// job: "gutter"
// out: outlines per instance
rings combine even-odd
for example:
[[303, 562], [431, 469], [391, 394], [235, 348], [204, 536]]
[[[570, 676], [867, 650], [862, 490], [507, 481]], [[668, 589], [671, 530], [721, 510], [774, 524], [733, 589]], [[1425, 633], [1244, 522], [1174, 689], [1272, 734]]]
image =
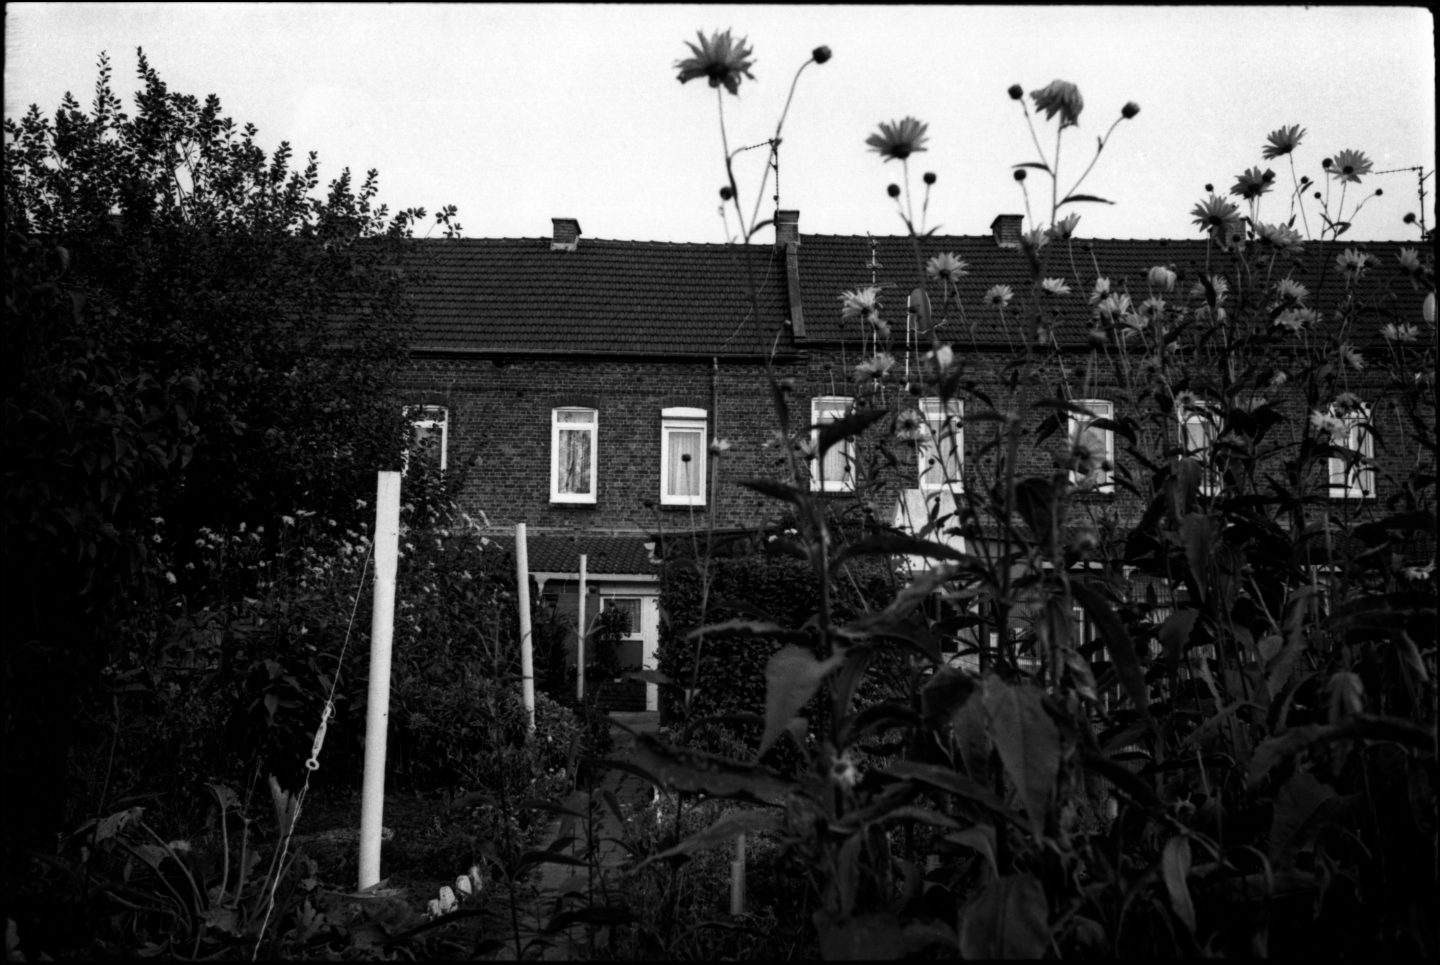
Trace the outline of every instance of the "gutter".
[[[545, 358], [600, 358], [692, 361], [703, 364], [706, 360], [734, 362], [763, 362], [767, 356], [755, 353], [700, 353], [678, 352], [670, 353], [635, 350], [609, 350], [534, 348], [475, 348], [450, 346], [420, 345], [409, 349], [409, 358], [472, 358], [481, 359], [489, 357], [520, 358], [530, 357]], [[769, 356], [773, 361], [794, 364], [808, 361], [808, 352], [801, 349]]]

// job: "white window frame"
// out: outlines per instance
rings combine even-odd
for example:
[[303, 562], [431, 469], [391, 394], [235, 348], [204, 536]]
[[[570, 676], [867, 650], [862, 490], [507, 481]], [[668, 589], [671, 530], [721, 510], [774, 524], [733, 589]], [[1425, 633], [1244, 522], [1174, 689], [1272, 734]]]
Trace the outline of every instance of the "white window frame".
[[[662, 505], [693, 506], [704, 506], [706, 502], [708, 437], [707, 432], [707, 414], [704, 409], [687, 407], [672, 407], [663, 409], [661, 414], [660, 497]], [[693, 459], [689, 470], [698, 476], [698, 493], [694, 495], [668, 492], [671, 475], [670, 456], [670, 436], [676, 433], [699, 433], [698, 458]]]
[[[1099, 459], [1091, 458], [1097, 465], [1087, 474], [1082, 474], [1075, 470], [1070, 470], [1070, 482], [1077, 487], [1094, 479], [1092, 491], [1104, 494], [1114, 494], [1115, 439], [1113, 429], [1095, 429], [1092, 422], [1100, 419], [1113, 420], [1115, 416], [1114, 401], [1099, 399], [1074, 400], [1073, 404], [1090, 410], [1088, 416], [1072, 411], [1068, 413], [1068, 435], [1073, 452], [1086, 432], [1093, 431], [1101, 434], [1103, 453]], [[1111, 469], [1104, 469], [1102, 463], [1108, 463]]]
[[1358, 458], [1352, 462], [1332, 454], [1328, 460], [1329, 496], [1338, 499], [1375, 499], [1374, 438], [1369, 429], [1371, 422], [1371, 407], [1363, 402], [1341, 415], [1331, 405], [1330, 414], [1344, 425], [1343, 435], [1336, 434], [1331, 444], [1357, 452]]
[[439, 428], [439, 470], [444, 471], [448, 464], [448, 408], [443, 406], [423, 405], [406, 408], [406, 416], [412, 428], [412, 444], [406, 448], [403, 454], [402, 473], [408, 472], [410, 452], [414, 445], [414, 430]]
[[[550, 498], [552, 503], [595, 504], [597, 500], [598, 478], [598, 409], [580, 406], [561, 406], [552, 409], [552, 424], [550, 458]], [[569, 493], [560, 491], [561, 478], [559, 460], [561, 452], [559, 437], [563, 426], [566, 431], [588, 431], [590, 440], [588, 493]], [[591, 417], [589, 423], [560, 422], [560, 413], [588, 413]]]
[[811, 419], [812, 425], [811, 442], [815, 453], [811, 468], [812, 489], [817, 492], [834, 493], [852, 492], [854, 488], [856, 450], [853, 438], [844, 439], [832, 446], [832, 451], [839, 450], [843, 455], [846, 469], [842, 480], [822, 478], [823, 456], [819, 450], [819, 426], [839, 420], [853, 409], [853, 399], [847, 396], [818, 396], [811, 399]]
[[[1212, 497], [1222, 489], [1222, 480], [1213, 462], [1216, 442], [1220, 433], [1220, 408], [1210, 401], [1199, 401], [1189, 405], [1179, 404], [1176, 410], [1180, 445], [1183, 455], [1193, 458], [1202, 468], [1199, 490], [1200, 494]], [[1201, 426], [1202, 443], [1192, 449], [1189, 428], [1192, 424]]]
[[[919, 400], [918, 409], [923, 421], [922, 436], [917, 442], [917, 476], [919, 488], [925, 492], [951, 491], [958, 492], [963, 491], [964, 442], [963, 401], [956, 399], [945, 400], [938, 397], [924, 397]], [[925, 472], [932, 457], [942, 466], [944, 479], [938, 482], [925, 480]], [[953, 465], [947, 465], [944, 455], [948, 446]], [[936, 428], [943, 423], [948, 423], [942, 430], [942, 436], [937, 440]], [[950, 443], [943, 440], [945, 431], [949, 433]]]

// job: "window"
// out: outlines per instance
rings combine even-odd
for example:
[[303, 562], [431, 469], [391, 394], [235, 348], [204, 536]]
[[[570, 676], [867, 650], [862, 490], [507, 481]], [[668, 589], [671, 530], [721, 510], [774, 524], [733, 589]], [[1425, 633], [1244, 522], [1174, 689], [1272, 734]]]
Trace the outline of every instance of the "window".
[[661, 505], [680, 505], [701, 506], [705, 504], [706, 464], [707, 447], [706, 436], [706, 414], [704, 409], [679, 407], [662, 409], [661, 436]]
[[1180, 428], [1180, 443], [1183, 456], [1200, 462], [1202, 472], [1199, 492], [1208, 496], [1216, 494], [1221, 488], [1220, 476], [1213, 464], [1214, 446], [1219, 433], [1220, 411], [1211, 403], [1199, 401], [1191, 403], [1181, 403], [1177, 409]]
[[555, 408], [552, 414], [551, 502], [595, 504], [596, 500], [596, 457], [598, 418], [597, 410], [586, 408]]
[[812, 442], [816, 449], [816, 457], [812, 465], [812, 483], [814, 490], [822, 492], [844, 492], [852, 490], [854, 485], [853, 466], [855, 455], [853, 438], [837, 442], [822, 455], [819, 452], [819, 427], [840, 419], [851, 409], [852, 403], [848, 397], [831, 397], [812, 398], [812, 424], [816, 427], [812, 432]]
[[641, 613], [641, 599], [637, 597], [608, 597], [601, 597], [601, 612], [605, 613], [613, 610], [621, 612], [625, 617], [625, 628], [622, 634], [622, 640], [639, 640], [642, 636]]
[[958, 400], [944, 400], [932, 397], [920, 399], [920, 412], [923, 420], [917, 446], [919, 466], [919, 489], [930, 492], [946, 489], [960, 490], [963, 464], [963, 404]]
[[406, 410], [412, 429], [412, 446], [404, 453], [404, 467], [407, 471], [411, 452], [436, 464], [441, 471], [447, 468], [448, 420], [448, 409], [436, 406], [421, 406]]
[[1112, 402], [1104, 400], [1076, 400], [1074, 404], [1089, 410], [1089, 416], [1070, 411], [1068, 436], [1072, 445], [1073, 465], [1070, 474], [1071, 483], [1088, 491], [1113, 493], [1114, 439], [1113, 430], [1094, 425], [1097, 420], [1114, 420], [1114, 407]]
[[1346, 452], [1331, 455], [1329, 459], [1329, 489], [1331, 498], [1361, 499], [1375, 498], [1375, 473], [1371, 463], [1374, 457], [1373, 437], [1370, 431], [1370, 408], [1364, 403], [1358, 403], [1352, 407], [1341, 410], [1332, 405], [1330, 414], [1340, 421], [1341, 428], [1332, 434], [1332, 445]]

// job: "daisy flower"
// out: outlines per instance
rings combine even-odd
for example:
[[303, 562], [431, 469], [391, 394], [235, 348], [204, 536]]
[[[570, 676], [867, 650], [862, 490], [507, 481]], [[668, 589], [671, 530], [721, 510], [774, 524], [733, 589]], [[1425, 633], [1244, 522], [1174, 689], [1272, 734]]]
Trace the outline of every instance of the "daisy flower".
[[944, 373], [952, 366], [954, 359], [953, 349], [949, 346], [941, 346], [924, 356], [924, 360], [934, 365], [938, 372]]
[[1296, 333], [1305, 328], [1313, 326], [1317, 316], [1312, 310], [1300, 308], [1290, 308], [1282, 312], [1274, 321], [1275, 326], [1286, 330], [1292, 333]]
[[1140, 306], [1140, 311], [1142, 315], [1149, 317], [1154, 317], [1163, 313], [1167, 306], [1167, 302], [1163, 299], [1152, 296], [1144, 301]]
[[860, 382], [883, 378], [895, 364], [894, 358], [889, 353], [880, 353], [871, 358], [863, 360], [857, 365], [854, 371], [854, 380]]
[[1093, 290], [1089, 297], [1090, 304], [1094, 305], [1111, 292], [1111, 283], [1108, 277], [1096, 279]]
[[927, 130], [929, 125], [912, 117], [908, 116], [901, 120], [888, 123], [880, 122], [880, 133], [873, 134], [865, 140], [867, 145], [881, 155], [886, 162], [892, 159], [904, 160], [914, 153], [926, 151], [925, 143], [928, 139]]
[[1233, 204], [1213, 194], [1205, 201], [1198, 203], [1191, 213], [1194, 222], [1202, 231], [1217, 232], [1226, 238], [1238, 232], [1240, 225], [1239, 209]]
[[1075, 84], [1056, 79], [1045, 87], [1031, 92], [1031, 97], [1037, 111], [1045, 111], [1046, 121], [1059, 114], [1062, 128], [1069, 126], [1078, 126], [1078, 118], [1084, 107], [1083, 97]]
[[1348, 282], [1354, 282], [1359, 280], [1368, 268], [1370, 263], [1373, 259], [1369, 255], [1354, 249], [1345, 249], [1336, 259], [1336, 267], [1345, 274]]
[[717, 32], [706, 38], [704, 34], [697, 31], [700, 46], [685, 41], [694, 56], [676, 62], [675, 67], [679, 69], [678, 79], [682, 84], [701, 77], [707, 78], [711, 88], [723, 87], [737, 97], [742, 76], [754, 79], [749, 69], [753, 64], [753, 49], [748, 46], [746, 38], [734, 41], [728, 28], [725, 32]]
[[949, 285], [956, 285], [960, 279], [968, 275], [968, 264], [962, 259], [951, 253], [943, 253], [930, 258], [926, 265], [926, 275], [932, 279], [938, 279]]
[[1310, 424], [1314, 430], [1325, 433], [1333, 440], [1343, 437], [1346, 432], [1344, 421], [1328, 413], [1317, 410], [1313, 410], [1310, 415]]
[[1289, 127], [1281, 127], [1270, 133], [1267, 138], [1267, 143], [1262, 150], [1262, 156], [1268, 160], [1291, 154], [1300, 143], [1307, 131], [1298, 125], [1293, 125]]
[[1273, 189], [1274, 172], [1268, 168], [1262, 173], [1258, 167], [1251, 167], [1238, 176], [1235, 184], [1231, 188], [1229, 193], [1248, 201], [1254, 200]]
[[1359, 351], [1352, 346], [1348, 341], [1339, 346], [1338, 353], [1343, 362], [1357, 372], [1362, 371], [1365, 367], [1365, 362], [1363, 357]]
[[[1209, 280], [1214, 291], [1217, 302], [1222, 301], [1228, 293], [1229, 287], [1228, 281], [1222, 276], [1214, 275]], [[1197, 281], [1190, 291], [1190, 297], [1198, 299], [1206, 299], [1206, 293], [1204, 284]]]
[[1381, 330], [1381, 334], [1387, 341], [1412, 343], [1418, 340], [1418, 330], [1415, 326], [1408, 323], [1403, 323], [1398, 326], [1392, 323], [1386, 323]]
[[909, 409], [898, 414], [896, 418], [896, 433], [897, 437], [904, 440], [913, 441], [919, 440], [925, 433], [925, 422], [921, 414], [917, 410]]
[[842, 318], [847, 321], [859, 320], [875, 324], [879, 323], [879, 287], [868, 287], [867, 288], [848, 291], [839, 296], [842, 302]]
[[1072, 237], [1080, 219], [1080, 215], [1072, 213], [1048, 228], [1046, 233], [1054, 240], [1066, 240]]
[[1299, 253], [1303, 248], [1303, 240], [1301, 235], [1288, 225], [1280, 224], [1269, 225], [1260, 223], [1256, 228], [1257, 240], [1262, 244], [1271, 246], [1283, 252], [1292, 252]]
[[1134, 313], [1130, 297], [1123, 293], [1111, 293], [1099, 301], [1095, 307], [1096, 312], [1101, 316], [1108, 319], [1118, 316], [1123, 316]]
[[1401, 268], [1408, 273], [1414, 274], [1421, 271], [1421, 266], [1417, 249], [1406, 247], [1400, 249], [1397, 257]]
[[984, 300], [986, 304], [1004, 307], [1009, 304], [1013, 297], [1013, 290], [1010, 285], [998, 284], [993, 286], [985, 293]]
[[1372, 162], [1360, 151], [1347, 149], [1336, 154], [1329, 172], [1332, 176], [1343, 182], [1350, 182], [1359, 183], [1362, 175], [1369, 174], [1373, 166]]
[[1067, 283], [1061, 278], [1045, 278], [1040, 283], [1041, 290], [1047, 294], [1053, 296], [1061, 296], [1070, 294], [1071, 290]]

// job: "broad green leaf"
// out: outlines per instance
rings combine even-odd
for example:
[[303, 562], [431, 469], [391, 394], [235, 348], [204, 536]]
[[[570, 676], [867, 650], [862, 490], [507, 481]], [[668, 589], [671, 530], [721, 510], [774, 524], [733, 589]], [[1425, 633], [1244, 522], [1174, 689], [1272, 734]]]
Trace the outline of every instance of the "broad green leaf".
[[1023, 162], [1018, 164], [1012, 165], [1012, 168], [1030, 168], [1044, 171], [1049, 173], [1051, 170], [1047, 164], [1040, 162]]
[[961, 913], [959, 936], [960, 955], [966, 959], [1040, 959], [1049, 945], [1048, 905], [1042, 883], [1032, 875], [1022, 874], [998, 879], [990, 884]]
[[920, 556], [957, 561], [973, 561], [975, 558], [941, 543], [894, 532], [882, 532], [871, 534], [844, 546], [834, 559], [836, 565], [848, 559], [867, 555]]
[[979, 805], [1022, 828], [1026, 826], [1024, 821], [993, 792], [970, 778], [942, 766], [909, 761], [902, 761], [890, 765], [883, 773], [889, 776], [926, 785], [932, 788], [950, 793]]
[[914, 805], [902, 805], [889, 810], [880, 817], [880, 824], [887, 824], [904, 820], [912, 820], [946, 830], [955, 830], [960, 827], [959, 823], [952, 818], [928, 808]]
[[1034, 834], [1043, 835], [1047, 823], [1060, 764], [1060, 740], [1058, 728], [1043, 709], [1040, 690], [1030, 685], [1012, 687], [996, 676], [985, 680], [984, 703], [990, 724], [990, 732], [1007, 774], [1016, 787]]
[[844, 440], [861, 434], [870, 426], [889, 415], [889, 409], [857, 409], [836, 420], [816, 426], [818, 433], [816, 449], [817, 457], [823, 457], [826, 452], [836, 444]]
[[1130, 768], [1098, 752], [1082, 748], [1080, 752], [1081, 760], [1087, 770], [1109, 781], [1118, 790], [1123, 792], [1131, 799], [1151, 809], [1161, 809], [1163, 805], [1150, 782], [1134, 773]]
[[1097, 196], [1081, 194], [1074, 194], [1067, 197], [1058, 203], [1057, 207], [1062, 206], [1067, 203], [1082, 202], [1088, 202], [1110, 204], [1114, 204], [1114, 202]]
[[1016, 508], [1038, 541], [1045, 546], [1052, 546], [1057, 535], [1054, 531], [1055, 520], [1054, 507], [1055, 486], [1051, 479], [1033, 477], [1022, 480], [1015, 485]]
[[1196, 915], [1187, 880], [1191, 865], [1191, 851], [1188, 838], [1182, 835], [1176, 835], [1167, 842], [1162, 857], [1162, 873], [1172, 908], [1193, 935], [1196, 927]]
[[1147, 725], [1153, 726], [1153, 719], [1150, 715], [1148, 689], [1144, 670], [1132, 640], [1114, 609], [1104, 597], [1090, 585], [1077, 580], [1072, 582], [1070, 587], [1073, 598], [1082, 606], [1088, 618], [1096, 628], [1114, 663], [1122, 684]]
[[814, 695], [827, 675], [845, 661], [841, 655], [834, 655], [821, 662], [806, 648], [788, 645], [770, 657], [766, 667], [766, 725], [756, 759], [765, 754], [784, 730], [787, 724]]
[[628, 768], [621, 767], [622, 762], [606, 762], [607, 766], [635, 770], [666, 787], [688, 793], [705, 793], [713, 796], [770, 803], [794, 791], [797, 785], [776, 772], [756, 764], [738, 764], [720, 756], [666, 745], [649, 734], [640, 733], [637, 737]]
[[822, 959], [829, 961], [897, 960], [905, 953], [904, 937], [898, 917], [890, 913], [878, 913], [844, 918], [820, 909], [811, 916], [819, 941]]
[[720, 623], [707, 625], [690, 631], [686, 636], [687, 641], [703, 636], [708, 638], [731, 637], [739, 637], [781, 639], [809, 639], [809, 633], [786, 628], [772, 622], [738, 619], [732, 619]]
[[996, 836], [995, 827], [987, 824], [978, 824], [957, 833], [949, 835], [944, 839], [977, 852], [986, 858], [992, 874], [996, 879], [1000, 876], [995, 852]]
[[1199, 611], [1192, 608], [1175, 610], [1163, 623], [1156, 633], [1162, 646], [1166, 665], [1172, 672], [1176, 669], [1190, 639]]
[[1293, 865], [1294, 852], [1315, 832], [1314, 826], [1318, 819], [1323, 821], [1322, 810], [1337, 797], [1335, 790], [1317, 780], [1308, 770], [1297, 770], [1276, 795], [1269, 838], [1269, 858], [1278, 868], [1287, 868]]
[[639, 865], [637, 869], [654, 862], [724, 845], [732, 841], [741, 834], [782, 829], [784, 825], [784, 815], [774, 810], [759, 811], [733, 810], [724, 814], [708, 827], [688, 837], [670, 849], [651, 856]]
[[1210, 596], [1209, 589], [1212, 532], [1209, 518], [1202, 513], [1188, 513], [1180, 519], [1180, 532], [1194, 585], [1201, 601], [1203, 602]]

